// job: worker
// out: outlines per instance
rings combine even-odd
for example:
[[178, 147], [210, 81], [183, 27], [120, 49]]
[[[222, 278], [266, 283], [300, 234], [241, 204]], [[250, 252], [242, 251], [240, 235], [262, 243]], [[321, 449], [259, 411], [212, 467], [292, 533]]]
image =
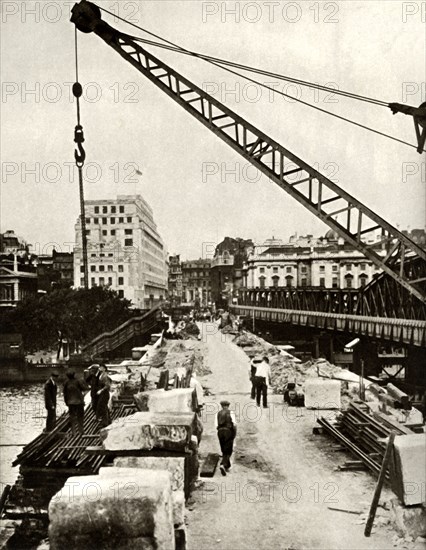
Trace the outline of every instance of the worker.
[[91, 403], [92, 409], [96, 416], [97, 408], [99, 383], [99, 379], [101, 374], [99, 368], [99, 364], [92, 364], [86, 372], [85, 370], [85, 381], [90, 387]]
[[50, 432], [54, 429], [56, 422], [56, 416], [57, 394], [57, 381], [58, 375], [56, 372], [52, 372], [49, 378], [44, 385], [44, 393], [45, 407], [47, 411], [46, 425], [45, 432]]
[[70, 370], [67, 374], [67, 380], [64, 385], [63, 391], [65, 404], [68, 406], [72, 433], [74, 435], [83, 434], [84, 412], [84, 393], [87, 388], [84, 383], [76, 378], [74, 370]]
[[222, 400], [220, 404], [222, 408], [217, 414], [215, 419], [215, 423], [222, 454], [220, 469], [222, 475], [225, 477], [231, 468], [231, 463], [230, 459], [233, 452], [233, 445], [237, 432], [236, 420], [234, 412], [229, 410], [230, 402], [226, 400]]
[[255, 377], [258, 364], [262, 362], [262, 359], [258, 357], [255, 357], [251, 360], [250, 365], [249, 378], [252, 384], [251, 391], [251, 399], [255, 399], [256, 397], [256, 392]]
[[268, 383], [271, 384], [271, 373], [269, 363], [269, 358], [265, 355], [262, 362], [257, 365], [255, 377], [256, 397], [256, 401], [258, 406], [260, 406], [261, 395], [263, 402], [263, 407], [267, 409], [267, 395]]
[[100, 365], [99, 370], [99, 375], [97, 383], [97, 400], [96, 417], [101, 426], [104, 427], [108, 426], [111, 422], [108, 404], [109, 404], [110, 395], [111, 381], [110, 377], [108, 376], [107, 369], [105, 365]]

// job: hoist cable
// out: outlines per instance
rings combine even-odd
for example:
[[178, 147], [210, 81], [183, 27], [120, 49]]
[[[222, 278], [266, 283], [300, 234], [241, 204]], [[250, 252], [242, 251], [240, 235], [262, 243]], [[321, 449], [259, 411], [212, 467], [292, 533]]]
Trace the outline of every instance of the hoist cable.
[[[76, 79], [76, 83], [80, 82], [79, 81], [78, 74], [78, 37], [77, 28], [75, 28], [75, 65]], [[77, 113], [77, 124], [80, 125], [80, 110], [79, 97], [76, 97]]]
[[149, 41], [138, 37], [132, 37], [134, 40], [143, 42], [155, 46], [160, 47], [192, 56], [197, 57], [206, 61], [213, 61], [224, 65], [228, 65], [236, 68], [245, 70], [266, 76], [274, 77], [282, 80], [325, 91], [366, 102], [370, 102], [381, 106], [388, 107], [389, 103], [384, 101], [342, 90], [337, 90], [323, 85], [268, 71], [223, 59], [195, 52], [184, 48], [146, 29], [124, 19], [103, 8], [99, 8], [103, 11], [115, 17], [145, 33], [169, 44], [170, 47], [165, 47], [158, 43]]
[[105, 9], [100, 7], [101, 10], [110, 15], [117, 18], [141, 31], [169, 44], [167, 45], [137, 37], [131, 36], [133, 40], [157, 47], [199, 58], [213, 65], [271, 91], [278, 94], [310, 107], [341, 120], [364, 129], [381, 136], [416, 149], [417, 146], [405, 141], [352, 120], [340, 115], [336, 114], [273, 88], [267, 85], [228, 68], [229, 66], [275, 78], [322, 90], [327, 91], [353, 99], [372, 103], [381, 106], [389, 107], [388, 103], [383, 101], [324, 86], [297, 79], [251, 67], [214, 57], [196, 53], [186, 49], [158, 35], [120, 17]]
[[77, 112], [77, 123], [74, 134], [74, 141], [77, 147], [74, 153], [75, 161], [78, 170], [79, 184], [80, 210], [80, 221], [82, 244], [83, 276], [84, 288], [89, 289], [88, 274], [88, 261], [87, 238], [86, 229], [85, 208], [84, 191], [83, 170], [86, 154], [83, 146], [84, 140], [83, 130], [80, 119], [80, 105], [79, 100], [82, 94], [82, 88], [78, 78], [78, 35], [76, 27], [75, 32], [75, 63], [76, 81], [73, 86], [73, 94], [76, 98]]

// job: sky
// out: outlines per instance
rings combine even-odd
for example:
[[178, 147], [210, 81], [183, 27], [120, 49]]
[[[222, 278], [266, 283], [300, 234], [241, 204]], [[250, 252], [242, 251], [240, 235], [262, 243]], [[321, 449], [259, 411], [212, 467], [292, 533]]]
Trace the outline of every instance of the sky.
[[[226, 236], [250, 238], [259, 243], [272, 236], [286, 240], [293, 234], [324, 235], [329, 228], [263, 175], [158, 89], [94, 34], [79, 34], [79, 79], [84, 89], [81, 112], [86, 141], [85, 190], [86, 199], [113, 198], [119, 194], [141, 194], [153, 208], [155, 220], [170, 254], [179, 253], [183, 259], [200, 258]], [[375, 0], [329, 2], [146, 0], [141, 2], [102, 0], [98, 5], [185, 48], [297, 78], [332, 86], [387, 102], [398, 102], [418, 106], [426, 100], [425, 3]], [[1, 157], [0, 232], [12, 229], [32, 245], [36, 254], [49, 252], [54, 243], [57, 250], [69, 251], [75, 239], [75, 224], [79, 214], [79, 195], [73, 143], [76, 109], [70, 88], [75, 80], [74, 25], [68, 21], [73, 2], [1, 1]], [[412, 148], [354, 126], [263, 89], [200, 60], [154, 48], [147, 49], [337, 183], [394, 226], [401, 229], [426, 227], [425, 158]], [[412, 119], [402, 114], [393, 116], [388, 108], [302, 88], [265, 77], [258, 77], [262, 83], [273, 83], [283, 92], [414, 144], [415, 134]], [[142, 32], [104, 14], [109, 24], [127, 33], [147, 37]]]

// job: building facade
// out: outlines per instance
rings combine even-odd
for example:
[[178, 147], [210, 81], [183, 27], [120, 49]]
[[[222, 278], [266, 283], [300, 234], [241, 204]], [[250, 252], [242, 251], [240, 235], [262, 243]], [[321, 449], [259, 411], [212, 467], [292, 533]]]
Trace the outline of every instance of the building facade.
[[248, 239], [225, 237], [223, 241], [216, 246], [214, 258], [212, 259], [211, 266], [212, 301], [219, 307], [224, 307], [234, 299], [236, 299], [238, 289], [244, 285], [244, 264], [247, 259], [249, 253], [253, 252], [254, 246], [252, 239]]
[[181, 263], [182, 279], [182, 303], [197, 307], [206, 307], [211, 305], [211, 282], [210, 277], [211, 261], [207, 259], [199, 259], [197, 260], [185, 261]]
[[[140, 195], [119, 195], [115, 200], [102, 199], [86, 201], [86, 228], [88, 247], [89, 288], [95, 286], [107, 286], [118, 292], [119, 296], [130, 300], [135, 308], [148, 309], [165, 299], [167, 290], [167, 252], [154, 220], [152, 208]], [[74, 250], [74, 287], [84, 286], [84, 270], [83, 266], [81, 228], [80, 220], [77, 220], [75, 227], [77, 245]]]
[[5, 308], [15, 307], [21, 301], [28, 297], [37, 293], [37, 279], [36, 268], [33, 262], [34, 256], [29, 253], [29, 245], [20, 237], [15, 234], [13, 230], [9, 230], [4, 233], [0, 234], [0, 307]]
[[182, 295], [182, 268], [180, 259], [180, 255], [174, 255], [169, 257], [169, 265], [168, 288], [168, 298], [172, 306], [176, 306], [181, 304], [183, 298]]
[[[250, 254], [244, 267], [244, 287], [249, 288], [293, 287], [316, 287], [332, 289], [355, 288], [366, 286], [380, 270], [372, 262], [330, 230], [325, 237], [315, 238], [311, 235], [298, 238], [293, 236], [288, 244], [276, 239], [271, 239], [259, 246]], [[376, 251], [380, 254], [381, 244], [379, 240], [375, 245]]]
[[74, 268], [73, 253], [58, 252], [54, 249], [52, 251], [52, 255], [39, 255], [35, 261], [37, 270], [38, 284], [38, 289], [43, 291], [48, 292], [57, 288], [71, 287], [74, 283]]

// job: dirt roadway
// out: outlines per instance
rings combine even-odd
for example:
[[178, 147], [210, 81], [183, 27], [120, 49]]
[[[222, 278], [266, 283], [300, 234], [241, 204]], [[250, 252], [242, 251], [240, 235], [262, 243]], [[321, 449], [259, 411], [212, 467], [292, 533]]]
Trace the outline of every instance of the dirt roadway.
[[[334, 442], [328, 436], [312, 435], [312, 428], [315, 424], [315, 412], [304, 409], [287, 408], [283, 403], [282, 396], [269, 395], [269, 409], [258, 408], [249, 396], [248, 359], [242, 350], [230, 342], [233, 336], [226, 336], [203, 324], [203, 336], [208, 346], [208, 364], [213, 374], [200, 379], [201, 383], [210, 389], [213, 395], [207, 398], [203, 417], [204, 433], [200, 448], [202, 458], [209, 452], [220, 452], [214, 425], [214, 417], [219, 407], [218, 402], [226, 395], [237, 415], [238, 429], [232, 471], [224, 478], [217, 469], [214, 479], [204, 478], [204, 483], [193, 495], [195, 503], [188, 515], [188, 550], [233, 550], [318, 549], [331, 550], [392, 549], [395, 532], [387, 525], [378, 525], [369, 539], [363, 536], [364, 524], [359, 515], [329, 510], [329, 506], [368, 511], [376, 481], [366, 472], [335, 472], [334, 468], [350, 456], [336, 451]], [[386, 523], [389, 512], [379, 507], [379, 523]]]

